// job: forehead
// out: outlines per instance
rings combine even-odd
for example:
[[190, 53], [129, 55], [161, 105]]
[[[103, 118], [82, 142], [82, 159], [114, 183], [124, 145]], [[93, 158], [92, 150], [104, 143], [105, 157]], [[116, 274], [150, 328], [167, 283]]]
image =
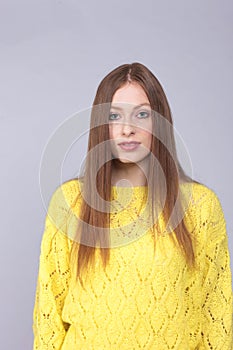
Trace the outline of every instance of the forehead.
[[149, 101], [147, 96], [145, 92], [141, 86], [137, 83], [132, 82], [128, 83], [127, 83], [116, 91], [112, 99], [112, 103], [117, 104], [130, 104], [134, 105], [145, 104], [149, 104]]

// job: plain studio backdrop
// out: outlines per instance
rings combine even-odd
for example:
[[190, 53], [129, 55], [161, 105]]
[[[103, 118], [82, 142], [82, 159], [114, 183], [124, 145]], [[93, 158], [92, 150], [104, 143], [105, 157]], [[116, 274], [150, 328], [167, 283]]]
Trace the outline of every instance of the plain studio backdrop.
[[0, 255], [1, 277], [1, 349], [32, 350], [32, 316], [41, 242], [48, 199], [59, 184], [77, 174], [86, 150], [88, 115], [85, 111], [90, 107], [100, 80], [111, 70], [120, 64], [138, 61], [148, 66], [160, 80], [169, 100], [177, 133], [183, 142], [181, 158], [185, 148], [191, 158], [184, 157], [191, 167], [194, 178], [212, 188], [220, 198], [226, 219], [230, 250], [233, 258], [233, 219], [232, 215], [233, 141], [232, 133], [233, 49], [233, 2], [224, 0], [132, 1], [84, 0], [27, 0], [16, 1], [0, 0], [0, 61], [1, 183], [1, 247]]

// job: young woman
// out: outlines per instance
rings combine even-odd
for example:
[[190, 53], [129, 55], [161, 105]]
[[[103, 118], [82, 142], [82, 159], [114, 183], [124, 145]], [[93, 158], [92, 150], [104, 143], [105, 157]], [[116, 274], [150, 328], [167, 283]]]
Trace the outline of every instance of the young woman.
[[219, 200], [212, 190], [188, 177], [182, 169], [177, 158], [171, 114], [165, 93], [155, 76], [142, 64], [134, 63], [120, 66], [108, 74], [99, 85], [92, 109], [87, 157], [83, 176], [63, 183], [54, 193], [49, 206], [41, 248], [40, 264], [34, 312], [34, 350], [65, 350], [82, 349], [86, 350], [179, 349], [232, 349], [232, 299], [231, 276], [227, 236], [224, 217]]

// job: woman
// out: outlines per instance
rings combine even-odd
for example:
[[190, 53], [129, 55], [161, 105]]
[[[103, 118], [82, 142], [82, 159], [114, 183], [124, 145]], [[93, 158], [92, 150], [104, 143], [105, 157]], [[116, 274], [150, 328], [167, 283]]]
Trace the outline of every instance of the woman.
[[212, 190], [188, 177], [182, 169], [177, 159], [170, 108], [161, 85], [152, 73], [142, 64], [134, 63], [120, 66], [108, 74], [99, 85], [92, 109], [88, 149], [84, 175], [63, 184], [55, 191], [49, 206], [41, 248], [40, 264], [34, 314], [34, 349], [96, 349], [222, 349], [232, 349], [232, 296], [230, 263], [224, 216], [218, 198]]

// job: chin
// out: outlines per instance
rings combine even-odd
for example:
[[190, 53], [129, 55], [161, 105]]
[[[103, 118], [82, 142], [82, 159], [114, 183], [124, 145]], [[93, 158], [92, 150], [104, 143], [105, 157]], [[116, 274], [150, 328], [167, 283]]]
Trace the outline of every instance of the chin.
[[129, 159], [121, 158], [117, 158], [114, 160], [118, 163], [125, 164], [138, 164], [144, 160], [145, 159]]
[[129, 155], [129, 158], [119, 157], [119, 155], [115, 158], [112, 159], [117, 163], [126, 164], [135, 164], [140, 163], [146, 161], [146, 162], [150, 160], [149, 159], [150, 154], [146, 154], [144, 155], [144, 154], [140, 156], [141, 157], [135, 155], [135, 157], [134, 158], [132, 154], [132, 156], [131, 159]]
[[134, 163], [135, 163], [137, 162], [132, 160], [121, 158], [115, 158], [114, 160], [117, 162], [125, 164], [131, 163], [129, 164]]

